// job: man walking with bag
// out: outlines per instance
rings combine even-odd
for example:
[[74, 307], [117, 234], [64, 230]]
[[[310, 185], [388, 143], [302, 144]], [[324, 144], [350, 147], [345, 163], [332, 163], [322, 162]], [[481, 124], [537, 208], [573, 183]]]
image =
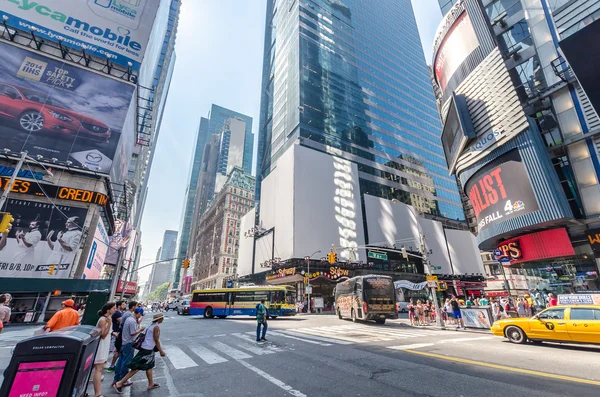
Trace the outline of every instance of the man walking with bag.
[[[135, 308], [134, 305], [133, 314], [128, 316], [123, 315], [124, 320], [122, 324], [121, 333], [122, 344], [120, 349], [119, 354], [115, 368], [113, 385], [119, 381], [127, 374], [128, 370], [127, 366], [134, 356], [134, 350], [133, 343], [135, 340], [137, 335], [145, 329], [144, 327], [137, 328], [138, 324], [138, 320], [142, 317], [144, 313], [142, 308]], [[130, 386], [131, 382], [126, 383], [122, 386]]]
[[[260, 304], [257, 305], [256, 310], [257, 325], [256, 342], [267, 341], [265, 338], [268, 326], [267, 321], [268, 315], [268, 311], [264, 304], [266, 300], [262, 299]], [[261, 334], [261, 324], [262, 326], [262, 337]]]

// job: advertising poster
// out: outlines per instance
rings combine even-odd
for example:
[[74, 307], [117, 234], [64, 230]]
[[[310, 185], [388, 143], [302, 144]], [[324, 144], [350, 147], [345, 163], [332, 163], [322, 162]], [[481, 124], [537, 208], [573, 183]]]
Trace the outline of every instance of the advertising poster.
[[538, 204], [526, 170], [519, 152], [515, 149], [497, 158], [483, 167], [469, 179], [465, 185], [465, 191], [469, 198], [474, 210], [479, 226], [480, 231], [491, 225], [539, 210]]
[[84, 279], [100, 279], [110, 241], [104, 223], [100, 217], [97, 223], [96, 229], [90, 251], [82, 277]]
[[107, 54], [112, 55], [112, 61], [126, 67], [128, 61], [133, 64], [132, 69], [139, 70], [149, 39], [160, 0], [38, 0], [34, 1], [22, 0], [8, 0], [0, 4], [0, 11], [9, 18], [6, 21], [7, 25], [20, 30], [29, 31], [33, 27], [37, 28], [36, 37], [56, 42], [61, 38], [64, 46], [80, 50], [84, 44], [87, 52], [105, 59]]
[[585, 231], [586, 235], [586, 236], [591, 247], [596, 257], [600, 257], [600, 229], [590, 229]]
[[467, 12], [464, 12], [454, 23], [452, 27], [446, 35], [435, 57], [434, 66], [436, 79], [442, 90], [445, 90], [447, 84], [454, 73], [462, 63], [479, 45], [479, 43]]
[[61, 361], [47, 361], [24, 363], [19, 364], [16, 375], [9, 393], [9, 397], [37, 396], [52, 397], [58, 396], [58, 393], [66, 365], [67, 361], [63, 360]]
[[39, 54], [0, 42], [0, 137], [3, 147], [15, 152], [27, 150], [30, 156], [42, 156], [47, 162], [54, 158], [62, 162], [70, 161], [73, 167], [87, 168], [107, 175], [110, 171], [134, 88], [128, 84], [48, 58]]
[[110, 238], [108, 252], [106, 256], [105, 263], [115, 265], [117, 264], [119, 257], [119, 250], [126, 248], [131, 238], [132, 226], [129, 224], [119, 219], [115, 219], [115, 228], [113, 234]]
[[476, 328], [489, 329], [492, 324], [489, 313], [488, 309], [484, 308], [461, 308], [461, 314], [464, 321], [465, 327]]
[[[83, 225], [87, 215], [87, 209], [60, 205], [56, 206], [50, 204], [14, 199], [9, 199], [4, 211], [10, 212], [15, 220], [8, 235], [0, 234], [0, 278], [54, 278], [59, 279], [68, 278], [72, 267], [72, 263], [80, 245]], [[50, 264], [56, 266], [53, 274], [48, 273]]]

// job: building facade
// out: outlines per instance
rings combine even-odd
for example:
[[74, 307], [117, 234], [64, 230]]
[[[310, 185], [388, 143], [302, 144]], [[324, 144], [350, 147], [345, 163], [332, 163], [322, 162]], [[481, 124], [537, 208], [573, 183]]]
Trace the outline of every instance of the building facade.
[[375, 4], [359, 1], [299, 1], [293, 4], [288, 12], [280, 12], [281, 1], [270, 0], [267, 7], [264, 66], [257, 164], [257, 197], [261, 197], [260, 186], [278, 159], [294, 142], [328, 154], [336, 153], [358, 165], [360, 174], [360, 191], [415, 206], [425, 213], [457, 220], [465, 220], [455, 180], [448, 174], [439, 137], [441, 132], [439, 118], [410, 0], [382, 0]]
[[458, 0], [438, 0], [438, 1], [442, 15], [444, 15], [448, 13], [448, 12], [452, 7]]
[[[434, 74], [441, 91], [440, 100], [444, 125], [442, 137], [448, 168], [456, 175], [474, 213], [479, 249], [497, 252], [495, 256], [506, 261], [500, 268], [509, 278], [495, 282], [519, 294], [529, 291], [571, 292], [598, 288], [598, 268], [587, 236], [596, 225], [600, 209], [597, 198], [600, 194], [597, 137], [598, 118], [593, 106], [561, 52], [569, 52], [564, 39], [593, 20], [594, 9], [600, 9], [600, 2], [535, 0], [510, 1], [457, 1], [440, 24], [434, 44]], [[487, 276], [498, 277], [498, 269]]]
[[197, 225], [197, 229], [193, 242], [195, 249], [194, 254], [190, 257], [195, 257], [193, 273], [193, 289], [200, 289], [223, 288], [227, 286], [226, 280], [236, 279], [239, 244], [241, 227], [240, 219], [254, 207], [254, 194], [255, 178], [238, 167], [234, 167], [222, 189], [216, 196], [212, 204], [201, 217]]
[[[171, 260], [173, 261], [157, 263], [153, 265], [149, 280], [150, 283], [148, 292], [154, 291], [157, 287], [166, 282], [171, 282], [173, 274], [171, 269], [179, 262], [176, 260]], [[175, 257], [177, 245], [177, 240], [178, 232], [171, 230], [165, 230], [163, 237], [162, 245], [157, 254], [157, 261], [164, 261]]]

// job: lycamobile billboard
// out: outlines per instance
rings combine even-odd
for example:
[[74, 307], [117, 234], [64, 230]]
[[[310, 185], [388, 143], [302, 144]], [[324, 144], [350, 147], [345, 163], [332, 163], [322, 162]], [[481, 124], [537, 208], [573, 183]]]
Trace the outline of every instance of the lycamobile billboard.
[[143, 59], [160, 0], [4, 0], [0, 0], [0, 13], [9, 17], [6, 24], [17, 29], [28, 31], [33, 27], [37, 28], [36, 35], [56, 42], [59, 37], [63, 37], [63, 45], [78, 49], [85, 45], [87, 52], [105, 58], [107, 54], [111, 54], [114, 62], [126, 66], [128, 61], [133, 64], [132, 68], [137, 71]]

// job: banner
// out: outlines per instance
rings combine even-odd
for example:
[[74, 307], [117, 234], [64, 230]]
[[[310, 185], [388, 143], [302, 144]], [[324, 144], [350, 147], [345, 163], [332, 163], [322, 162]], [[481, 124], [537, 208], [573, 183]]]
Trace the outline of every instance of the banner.
[[469, 198], [472, 205], [481, 231], [491, 225], [539, 210], [538, 204], [524, 164], [518, 150], [514, 149], [500, 156], [484, 166], [471, 177], [465, 185], [465, 191]]
[[[0, 234], [0, 277], [19, 278], [68, 278], [70, 274], [72, 263], [80, 246], [83, 225], [87, 215], [87, 209], [65, 206], [56, 206], [49, 204], [13, 199], [8, 199], [5, 211], [10, 212], [15, 220], [8, 235]], [[50, 264], [56, 266], [53, 274], [48, 273]]]
[[427, 285], [427, 281], [420, 283], [414, 283], [407, 280], [398, 280], [400, 281], [395, 281], [394, 284], [395, 289], [404, 288], [415, 291], [424, 289]]
[[99, 218], [97, 224], [92, 243], [82, 278], [85, 279], [100, 279], [101, 277], [104, 264], [110, 241], [102, 218]]
[[490, 312], [488, 308], [477, 308], [472, 307], [468, 308], [461, 308], [460, 310], [464, 323], [465, 327], [474, 328], [489, 329], [493, 322], [491, 319]]
[[96, 172], [109, 174], [134, 90], [132, 85], [89, 71], [4, 43], [0, 43], [0, 137], [3, 147], [17, 153], [26, 149], [31, 157], [42, 156], [41, 161], [51, 161], [72, 162], [72, 167], [85, 168]]
[[133, 70], [139, 70], [149, 39], [160, 0], [5, 0], [0, 7], [1, 13], [9, 18], [4, 22], [11, 27], [28, 32], [33, 28], [37, 29], [35, 33], [36, 37], [56, 42], [62, 37], [62, 45], [80, 50], [85, 44], [87, 53], [106, 59], [108, 53], [112, 62], [125, 66], [131, 61]]
[[[113, 234], [110, 239], [109, 247], [108, 252], [106, 256], [105, 263], [113, 265], [117, 265], [119, 257], [119, 250], [124, 249], [128, 246], [131, 236], [132, 226], [129, 224], [119, 219], [115, 219], [115, 228]], [[123, 250], [123, 257], [125, 257], [125, 253]]]

